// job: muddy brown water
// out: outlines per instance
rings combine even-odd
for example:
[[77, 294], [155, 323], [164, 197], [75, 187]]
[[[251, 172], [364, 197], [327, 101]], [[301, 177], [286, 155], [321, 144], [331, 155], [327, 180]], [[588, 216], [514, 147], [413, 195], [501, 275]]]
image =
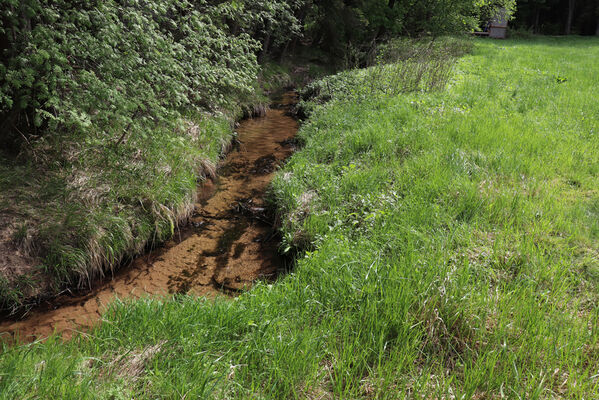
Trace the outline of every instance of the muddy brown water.
[[87, 294], [76, 296], [62, 296], [31, 311], [21, 320], [6, 320], [0, 323], [0, 340], [12, 342], [17, 334], [22, 341], [31, 341], [58, 332], [68, 339], [76, 332], [84, 331], [99, 321], [107, 305], [117, 297], [121, 299], [168, 295], [176, 293], [212, 297], [224, 294], [231, 295], [248, 288], [258, 279], [272, 279], [285, 268], [286, 261], [278, 253], [279, 241], [264, 204], [265, 193], [276, 169], [293, 151], [294, 138], [298, 127], [296, 120], [287, 114], [288, 106], [295, 102], [295, 94], [291, 92], [283, 95], [275, 108], [267, 109], [266, 116], [242, 121], [238, 128], [238, 143], [220, 165], [217, 178], [205, 182], [200, 188], [195, 210], [188, 226], [175, 234], [175, 238], [160, 248], [136, 259], [129, 265], [120, 269], [112, 278], [99, 284]]

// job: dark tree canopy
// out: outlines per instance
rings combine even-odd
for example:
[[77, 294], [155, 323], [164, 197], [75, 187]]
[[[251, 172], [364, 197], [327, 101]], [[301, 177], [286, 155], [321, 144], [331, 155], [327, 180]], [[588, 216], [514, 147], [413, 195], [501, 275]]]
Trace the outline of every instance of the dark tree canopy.
[[532, 30], [534, 33], [549, 34], [566, 34], [599, 35], [599, 1], [595, 0], [518, 0], [517, 10], [515, 14], [515, 18], [513, 25], [519, 28]]
[[382, 36], [388, 35], [415, 36], [444, 34], [469, 31], [477, 28], [481, 20], [492, 14], [500, 8], [505, 8], [511, 12], [516, 4], [514, 0], [484, 0], [480, 1], [464, 0], [427, 0], [423, 1], [407, 0], [304, 0], [299, 17], [306, 29], [305, 34], [311, 39], [312, 43], [334, 53], [342, 53], [348, 43], [357, 45], [370, 42]]

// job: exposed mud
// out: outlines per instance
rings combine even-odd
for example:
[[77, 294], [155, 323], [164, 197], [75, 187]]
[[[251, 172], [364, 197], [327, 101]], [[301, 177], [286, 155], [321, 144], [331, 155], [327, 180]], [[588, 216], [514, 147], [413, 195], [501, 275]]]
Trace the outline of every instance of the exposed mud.
[[136, 259], [127, 267], [123, 268], [108, 281], [101, 283], [91, 292], [81, 296], [63, 296], [32, 311], [19, 321], [4, 321], [0, 323], [0, 339], [11, 341], [17, 335], [24, 341], [45, 337], [56, 331], [69, 338], [74, 332], [84, 330], [98, 321], [101, 313], [114, 298], [134, 298], [151, 295], [167, 295], [177, 293], [211, 297], [221, 294], [233, 294], [250, 287], [255, 280], [273, 278], [287, 266], [279, 254], [277, 233], [264, 203], [264, 195], [274, 172], [294, 149], [294, 137], [297, 131], [297, 121], [286, 114], [286, 106], [296, 101], [293, 92], [283, 95], [281, 106], [266, 110], [264, 117], [242, 121], [238, 129], [238, 144], [222, 163], [217, 178], [206, 182], [200, 190], [195, 212], [188, 227], [177, 233], [175, 238], [159, 249]]

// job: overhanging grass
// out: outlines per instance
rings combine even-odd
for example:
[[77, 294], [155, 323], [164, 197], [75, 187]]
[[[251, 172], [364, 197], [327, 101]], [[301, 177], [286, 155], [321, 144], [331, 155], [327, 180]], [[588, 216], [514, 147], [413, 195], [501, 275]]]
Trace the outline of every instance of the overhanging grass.
[[[4, 350], [0, 362], [0, 388], [5, 398], [180, 398], [466, 398], [589, 399], [599, 393], [599, 306], [597, 172], [598, 165], [597, 108], [599, 40], [593, 39], [547, 39], [531, 41], [478, 41], [474, 53], [459, 61], [447, 91], [363, 98], [360, 102], [338, 100], [318, 108], [300, 133], [306, 146], [292, 158], [273, 184], [273, 195], [280, 207], [287, 246], [308, 246], [309, 250], [298, 261], [295, 272], [274, 285], [262, 285], [233, 301], [208, 302], [187, 297], [116, 304], [105, 316], [107, 321], [88, 336], [62, 345], [52, 341]], [[143, 367], [139, 374], [122, 373], [133, 360], [141, 360]]]
[[[12, 218], [12, 242], [15, 248], [3, 251], [19, 251], [30, 256], [22, 266], [15, 266], [14, 271], [2, 271], [6, 282], [0, 286], [0, 305], [4, 307], [17, 307], [40, 296], [52, 296], [65, 287], [87, 287], [96, 279], [117, 266], [124, 259], [140, 253], [145, 247], [169, 238], [181, 220], [185, 219], [192, 210], [198, 183], [206, 175], [213, 174], [219, 157], [227, 146], [232, 135], [232, 117], [225, 115], [196, 114], [167, 127], [160, 127], [117, 144], [113, 139], [91, 134], [85, 137], [63, 137], [48, 145], [43, 154], [54, 162], [19, 162], [3, 160], [0, 187], [4, 215]], [[24, 278], [30, 279], [28, 286], [18, 283]]]

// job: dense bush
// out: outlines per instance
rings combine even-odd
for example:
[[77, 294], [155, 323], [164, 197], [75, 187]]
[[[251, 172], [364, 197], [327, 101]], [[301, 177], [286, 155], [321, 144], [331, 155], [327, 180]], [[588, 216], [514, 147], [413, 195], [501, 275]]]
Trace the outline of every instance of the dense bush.
[[361, 49], [386, 34], [434, 35], [471, 29], [477, 25], [480, 17], [501, 6], [512, 9], [514, 0], [481, 1], [463, 0], [437, 0], [424, 3], [385, 0], [352, 2], [309, 0], [270, 0], [266, 2], [206, 0], [170, 0], [162, 1], [120, 0], [98, 1], [1, 0], [0, 43], [0, 142], [18, 144], [55, 132], [70, 134], [81, 132], [104, 141], [108, 135], [115, 144], [127, 140], [127, 136], [147, 132], [150, 126], [172, 120], [184, 110], [223, 107], [234, 98], [250, 94], [257, 70], [256, 56], [261, 49], [263, 55], [270, 50], [284, 51], [292, 38], [299, 37], [303, 29], [311, 42], [334, 54], [349, 58], [355, 53], [358, 61], [363, 60]]
[[12, 132], [36, 137], [48, 132], [81, 133], [103, 139], [116, 133], [115, 143], [122, 142], [128, 135], [146, 133], [148, 126], [163, 123], [184, 110], [224, 106], [231, 95], [249, 93], [257, 72], [256, 53], [258, 44], [246, 34], [231, 35], [215, 22], [219, 10], [202, 1], [173, 0], [158, 2], [135, 0], [88, 1], [80, 2], [37, 0], [3, 0], [1, 26], [2, 41], [11, 43], [1, 54], [0, 112], [2, 116], [2, 135]]

